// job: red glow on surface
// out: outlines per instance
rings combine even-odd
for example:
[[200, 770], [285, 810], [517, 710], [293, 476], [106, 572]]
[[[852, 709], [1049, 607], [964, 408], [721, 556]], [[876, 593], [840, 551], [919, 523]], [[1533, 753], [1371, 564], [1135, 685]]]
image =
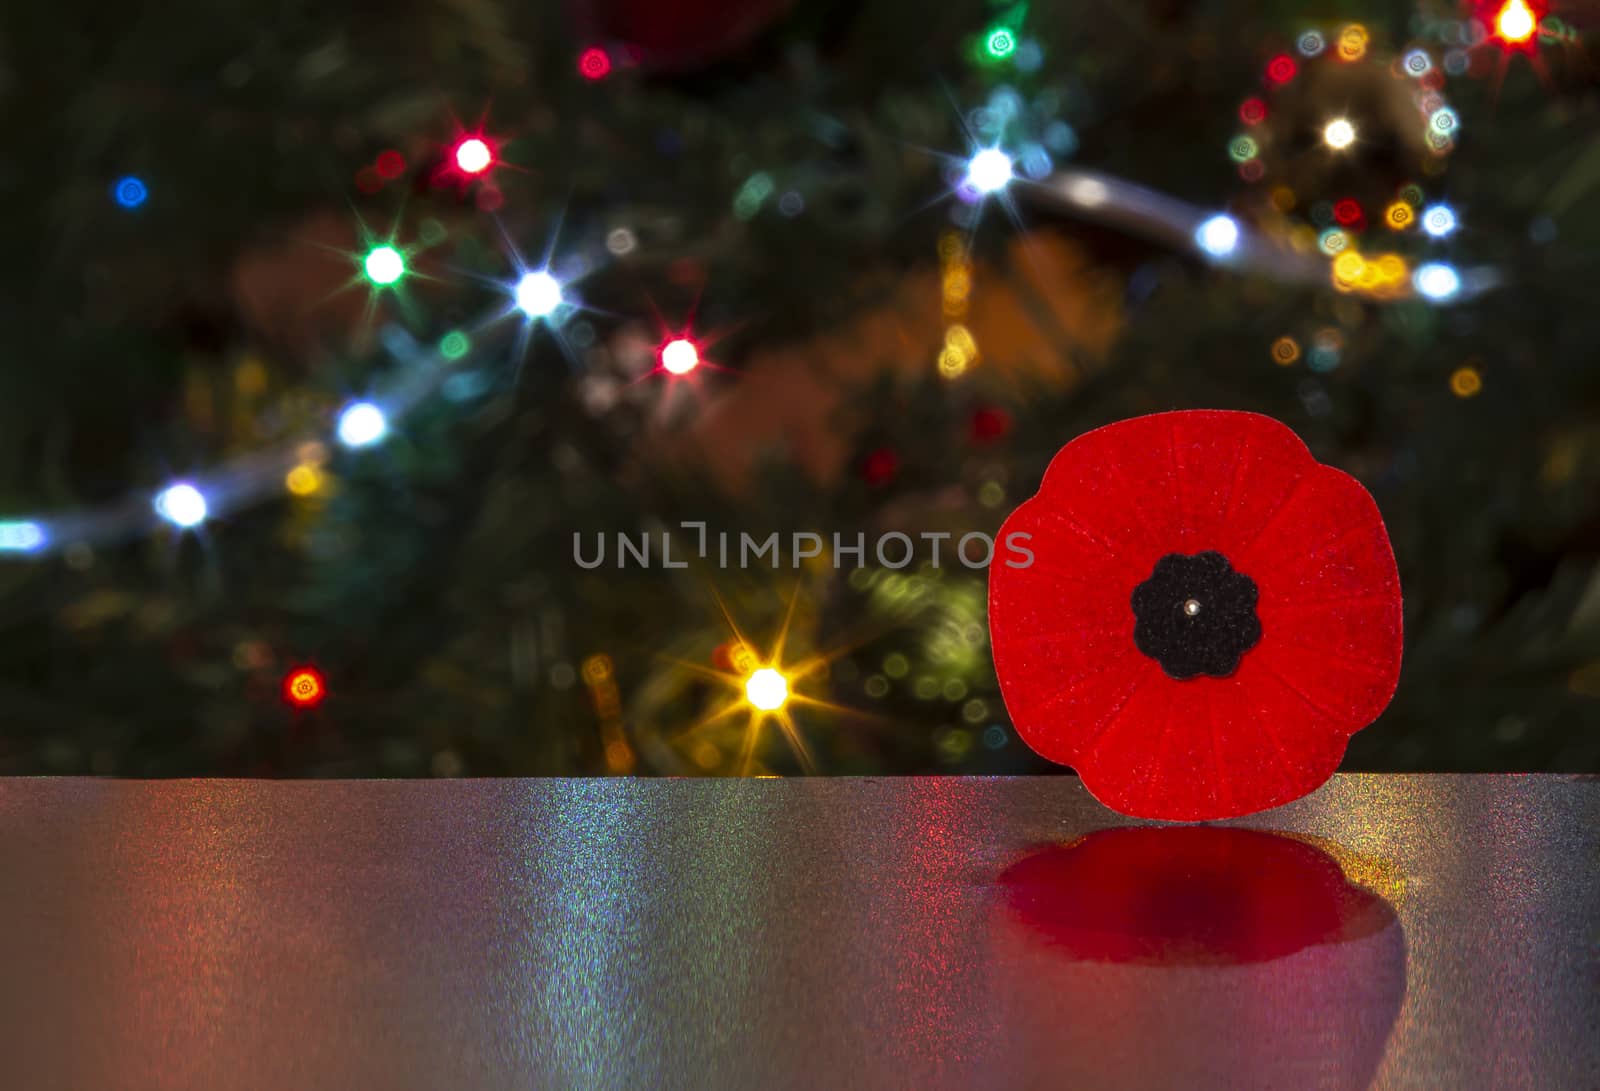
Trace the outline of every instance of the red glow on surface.
[[382, 178], [372, 166], [360, 168], [355, 177], [355, 185], [359, 192], [366, 194], [374, 194], [382, 188], [384, 183]]
[[393, 150], [386, 150], [378, 155], [375, 162], [375, 167], [377, 175], [386, 180], [391, 180], [400, 176], [405, 168], [405, 161], [401, 154]]
[[1212, 827], [1158, 828], [1125, 827], [1095, 831], [1070, 845], [1041, 848], [1012, 865], [1000, 877], [998, 886], [1011, 913], [1066, 955], [1110, 963], [1153, 965], [1234, 965], [1275, 960], [1310, 946], [1346, 943], [1394, 926], [1395, 912], [1380, 897], [1348, 881], [1337, 862], [1314, 845], [1264, 831]]
[[1239, 110], [1240, 119], [1246, 124], [1253, 125], [1258, 124], [1266, 118], [1266, 106], [1263, 100], [1259, 98], [1249, 98], [1242, 103]]
[[1285, 83], [1292, 80], [1299, 68], [1293, 58], [1286, 54], [1280, 54], [1272, 59], [1267, 66], [1267, 77], [1275, 83]]
[[1346, 198], [1337, 202], [1334, 207], [1334, 219], [1343, 226], [1352, 226], [1362, 220], [1363, 213], [1359, 203], [1352, 199]]
[[583, 77], [590, 80], [601, 80], [610, 73], [612, 66], [609, 56], [604, 49], [593, 47], [583, 51], [578, 60], [578, 70]]
[[283, 693], [286, 701], [297, 708], [310, 708], [320, 704], [326, 695], [325, 681], [321, 673], [314, 668], [307, 667], [293, 669], [285, 678], [283, 684]]
[[673, 375], [685, 375], [697, 368], [701, 362], [699, 348], [694, 341], [687, 337], [675, 337], [664, 343], [658, 351], [658, 359], [662, 369]]

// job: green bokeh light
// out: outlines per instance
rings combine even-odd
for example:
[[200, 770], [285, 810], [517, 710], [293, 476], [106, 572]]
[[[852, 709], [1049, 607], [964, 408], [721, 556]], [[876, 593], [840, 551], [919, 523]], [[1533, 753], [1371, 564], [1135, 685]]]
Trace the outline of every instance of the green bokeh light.
[[448, 360], [458, 360], [467, 354], [470, 349], [470, 340], [465, 334], [459, 331], [452, 331], [444, 336], [439, 343], [439, 351]]
[[985, 36], [985, 48], [989, 57], [998, 60], [1008, 57], [1015, 51], [1017, 44], [1015, 34], [1006, 26], [997, 26], [990, 29]]
[[380, 245], [369, 251], [363, 262], [363, 270], [368, 279], [380, 286], [392, 285], [400, 279], [406, 272], [404, 256], [395, 247], [388, 245]]

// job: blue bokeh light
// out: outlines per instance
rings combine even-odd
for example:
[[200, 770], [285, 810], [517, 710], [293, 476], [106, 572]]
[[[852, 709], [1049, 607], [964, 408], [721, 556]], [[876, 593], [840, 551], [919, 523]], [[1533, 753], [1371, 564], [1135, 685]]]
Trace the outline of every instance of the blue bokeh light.
[[1241, 233], [1237, 221], [1225, 214], [1216, 214], [1203, 221], [1195, 231], [1194, 238], [1197, 245], [1209, 256], [1216, 259], [1224, 259], [1234, 254], [1239, 244]]
[[1419, 266], [1413, 277], [1413, 284], [1419, 294], [1432, 301], [1443, 302], [1451, 300], [1459, 294], [1461, 287], [1461, 277], [1454, 267], [1446, 263], [1433, 262]]
[[349, 448], [361, 448], [380, 442], [388, 433], [388, 423], [385, 415], [379, 407], [369, 402], [356, 402], [345, 408], [340, 414], [337, 425], [337, 435], [340, 442]]
[[125, 209], [136, 209], [145, 203], [149, 194], [146, 184], [138, 177], [130, 175], [118, 180], [113, 187], [113, 196], [117, 204]]

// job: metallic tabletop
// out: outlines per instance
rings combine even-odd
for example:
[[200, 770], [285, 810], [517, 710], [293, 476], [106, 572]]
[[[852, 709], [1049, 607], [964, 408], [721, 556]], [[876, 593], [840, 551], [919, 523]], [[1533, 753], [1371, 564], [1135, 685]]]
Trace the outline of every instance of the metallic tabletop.
[[1579, 777], [1342, 775], [1306, 800], [1235, 823], [1202, 827], [1140, 826], [1101, 808], [1073, 778], [996, 778], [337, 782], [0, 780], [0, 1087], [11, 1089], [319, 1089], [1144, 1087], [1600, 1087], [1600, 780]]

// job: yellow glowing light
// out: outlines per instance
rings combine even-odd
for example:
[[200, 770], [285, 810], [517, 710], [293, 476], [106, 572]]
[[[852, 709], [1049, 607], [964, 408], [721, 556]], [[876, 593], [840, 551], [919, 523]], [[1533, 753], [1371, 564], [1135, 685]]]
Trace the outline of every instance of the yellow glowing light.
[[1340, 60], [1347, 62], [1359, 60], [1365, 54], [1369, 39], [1369, 34], [1365, 27], [1359, 24], [1351, 24], [1343, 29], [1339, 36], [1337, 50]]
[[314, 465], [302, 464], [296, 466], [289, 471], [285, 479], [285, 486], [291, 494], [303, 497], [313, 495], [321, 489], [323, 482], [323, 475]]
[[1384, 254], [1378, 258], [1374, 264], [1381, 280], [1387, 283], [1394, 283], [1410, 281], [1410, 268], [1405, 259], [1396, 254]]
[[1457, 397], [1466, 398], [1474, 396], [1482, 390], [1482, 377], [1476, 368], [1468, 366], [1457, 369], [1450, 378], [1450, 386], [1452, 391]]
[[1285, 336], [1274, 341], [1270, 351], [1274, 361], [1281, 366], [1288, 366], [1297, 361], [1300, 355], [1300, 349], [1297, 342], [1291, 337]]
[[1346, 289], [1358, 282], [1366, 271], [1367, 263], [1361, 255], [1353, 250], [1345, 250], [1336, 257], [1331, 265], [1335, 287]]
[[1273, 188], [1271, 192], [1270, 199], [1274, 208], [1281, 212], [1287, 212], [1294, 208], [1297, 200], [1295, 193], [1289, 186], [1280, 185]]
[[787, 701], [789, 694], [788, 681], [778, 670], [768, 667], [756, 670], [746, 679], [745, 686], [746, 698], [752, 706], [762, 711], [773, 712], [782, 708]]
[[[690, 749], [710, 740], [729, 760], [721, 771], [744, 775], [762, 772], [758, 758], [763, 736], [770, 727], [775, 727], [805, 773], [814, 773], [817, 767], [796, 715], [825, 713], [859, 715], [856, 711], [827, 701], [812, 690], [829, 676], [829, 663], [849, 650], [848, 645], [798, 658], [788, 654], [789, 639], [796, 625], [795, 611], [801, 596], [798, 586], [768, 647], [761, 650], [742, 633], [719, 595], [715, 600], [731, 636], [725, 667], [721, 655], [714, 655], [710, 665], [697, 660], [670, 659], [684, 675], [708, 680], [726, 692], [708, 705], [703, 715], [682, 734], [687, 756], [700, 760]], [[720, 733], [731, 726], [738, 730], [737, 742]], [[719, 755], [707, 754], [721, 766]]]
[[1533, 36], [1537, 29], [1537, 22], [1531, 10], [1524, 0], [1509, 0], [1500, 10], [1496, 18], [1496, 34], [1504, 41], [1518, 44], [1526, 42]]
[[1337, 151], [1346, 149], [1356, 141], [1356, 131], [1353, 125], [1347, 118], [1337, 118], [1328, 122], [1324, 129], [1323, 136], [1324, 143], [1330, 148]]
[[247, 358], [238, 365], [235, 374], [236, 388], [241, 395], [248, 397], [258, 396], [265, 391], [268, 381], [267, 369], [262, 362], [254, 358]]
[[1386, 224], [1393, 230], [1398, 231], [1405, 230], [1412, 226], [1415, 220], [1415, 209], [1408, 203], [1402, 200], [1393, 202], [1386, 208], [1384, 216]]

